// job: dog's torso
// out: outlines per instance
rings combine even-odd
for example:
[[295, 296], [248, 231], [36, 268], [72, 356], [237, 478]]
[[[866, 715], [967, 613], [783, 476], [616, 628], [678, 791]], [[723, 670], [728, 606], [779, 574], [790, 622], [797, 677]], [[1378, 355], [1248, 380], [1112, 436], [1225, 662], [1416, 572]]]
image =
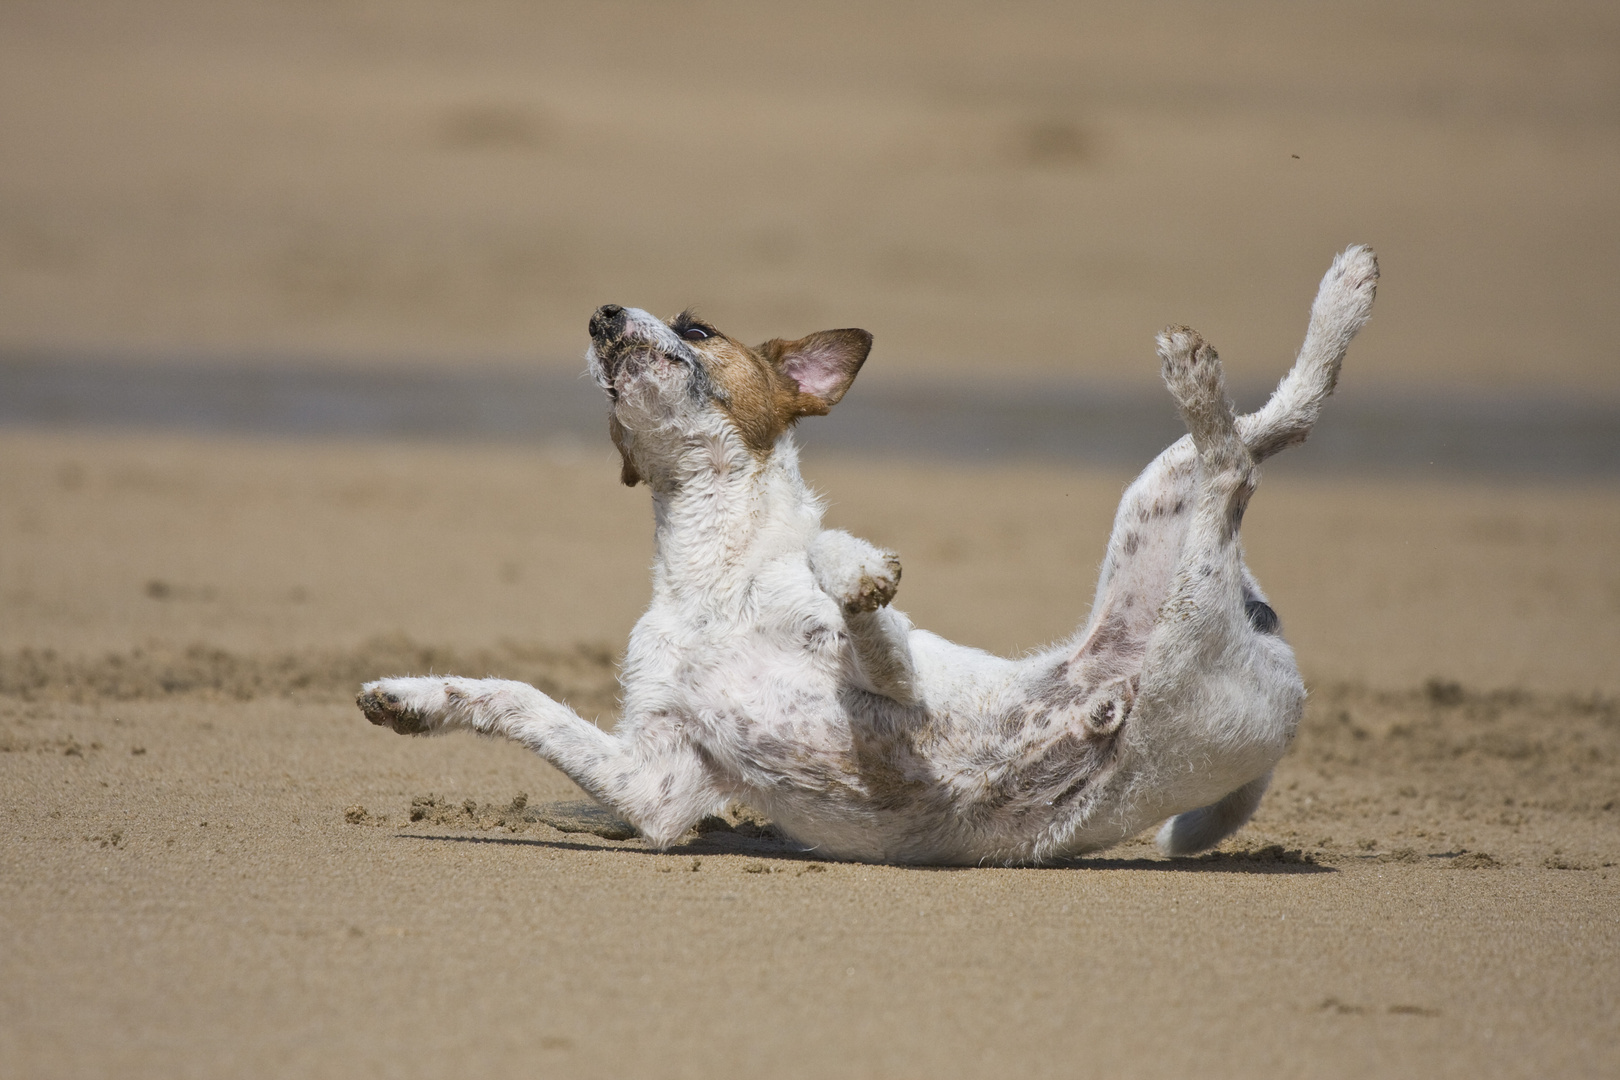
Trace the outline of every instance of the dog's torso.
[[[832, 856], [874, 860], [1007, 861], [1106, 847], [1163, 816], [1155, 800], [1138, 799], [1122, 814], [1117, 780], [1129, 779], [1133, 728], [1149, 718], [1130, 707], [1154, 612], [1167, 591], [1184, 524], [1171, 515], [1159, 524], [1159, 564], [1140, 575], [1131, 603], [1146, 615], [1104, 628], [1111, 638], [1077, 662], [1081, 644], [1100, 635], [1087, 629], [1076, 640], [1019, 660], [1006, 659], [914, 629], [907, 634], [915, 680], [914, 700], [902, 702], [862, 688], [854, 678], [847, 614], [815, 580], [810, 549], [820, 529], [820, 505], [798, 479], [791, 446], [777, 448], [781, 474], [745, 496], [747, 527], [730, 526], [692, 542], [707, 558], [662, 551], [651, 605], [631, 635], [622, 674], [626, 737], [690, 745], [702, 760], [717, 803], [735, 798], [759, 809], [806, 846]], [[1170, 455], [1138, 483], [1145, 487], [1190, 487], [1191, 475]], [[1202, 771], [1219, 795], [1235, 785], [1223, 768]], [[718, 497], [688, 492], [685, 500], [713, 507]], [[664, 524], [688, 511], [672, 504], [659, 513]], [[728, 540], [724, 551], [713, 540], [722, 531]], [[1124, 700], [1108, 688], [1123, 681]]]

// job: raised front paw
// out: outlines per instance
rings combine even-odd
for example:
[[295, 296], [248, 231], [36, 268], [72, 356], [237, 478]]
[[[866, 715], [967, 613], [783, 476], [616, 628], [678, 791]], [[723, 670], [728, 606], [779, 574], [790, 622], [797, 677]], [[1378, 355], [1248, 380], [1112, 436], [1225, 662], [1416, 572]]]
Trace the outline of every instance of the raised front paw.
[[445, 696], [442, 679], [401, 678], [380, 680], [365, 685], [355, 701], [372, 724], [388, 727], [401, 734], [425, 734], [434, 730], [442, 719]]
[[849, 614], [873, 611], [890, 603], [896, 594], [901, 576], [901, 564], [897, 555], [838, 530], [828, 530], [818, 535], [810, 550], [810, 564], [818, 586]]
[[869, 612], [888, 605], [896, 595], [901, 575], [901, 565], [897, 554], [883, 551], [881, 565], [866, 567], [856, 582], [836, 596], [848, 613]]

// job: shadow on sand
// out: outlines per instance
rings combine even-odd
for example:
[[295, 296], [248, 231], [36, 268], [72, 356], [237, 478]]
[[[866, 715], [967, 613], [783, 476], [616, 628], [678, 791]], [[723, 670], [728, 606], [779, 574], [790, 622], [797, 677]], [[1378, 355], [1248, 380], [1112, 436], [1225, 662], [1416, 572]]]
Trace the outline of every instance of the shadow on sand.
[[[844, 861], [827, 859], [777, 838], [759, 838], [730, 833], [707, 833], [661, 851], [653, 850], [633, 840], [579, 840], [508, 836], [480, 836], [403, 832], [395, 834], [401, 838], [451, 843], [533, 847], [580, 852], [610, 852], [649, 857], [691, 857], [731, 855], [795, 863], [834, 863]], [[1266, 874], [1336, 874], [1336, 868], [1319, 864], [1299, 851], [1273, 845], [1253, 850], [1211, 853], [1197, 857], [1172, 859], [1101, 857], [1069, 859], [1023, 869], [1034, 871], [1094, 870], [1183, 873]], [[900, 869], [937, 873], [970, 871], [981, 867], [963, 866], [896, 866]]]

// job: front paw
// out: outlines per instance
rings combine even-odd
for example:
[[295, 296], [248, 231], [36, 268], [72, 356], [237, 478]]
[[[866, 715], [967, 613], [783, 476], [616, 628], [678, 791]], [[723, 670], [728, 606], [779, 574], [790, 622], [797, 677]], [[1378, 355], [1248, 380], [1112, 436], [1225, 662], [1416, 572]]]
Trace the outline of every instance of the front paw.
[[880, 552], [882, 559], [879, 564], [864, 564], [860, 575], [845, 592], [835, 598], [839, 600], [846, 613], [851, 614], [874, 611], [889, 604], [896, 594], [901, 576], [901, 566], [897, 555], [889, 552]]
[[357, 704], [367, 719], [374, 724], [390, 728], [400, 734], [425, 734], [435, 727], [430, 712], [422, 707], [424, 703], [414, 700], [420, 696], [402, 684], [417, 680], [390, 679], [366, 684], [356, 699]]
[[838, 603], [847, 614], [870, 612], [889, 604], [896, 594], [901, 576], [901, 564], [897, 555], [838, 530], [829, 530], [817, 536], [810, 553], [811, 567], [818, 586]]

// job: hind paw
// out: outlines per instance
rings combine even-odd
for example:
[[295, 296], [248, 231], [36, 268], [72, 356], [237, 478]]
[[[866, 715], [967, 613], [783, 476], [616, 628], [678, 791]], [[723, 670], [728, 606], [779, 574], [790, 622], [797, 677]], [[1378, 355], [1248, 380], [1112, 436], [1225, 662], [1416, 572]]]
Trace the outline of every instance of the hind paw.
[[1376, 253], [1367, 245], [1353, 245], [1336, 256], [1326, 276], [1327, 281], [1332, 282], [1362, 299], [1370, 309], [1379, 276], [1379, 269]]
[[1157, 338], [1164, 380], [1202, 457], [1224, 462], [1240, 449], [1232, 407], [1226, 396], [1223, 372], [1217, 353], [1197, 332], [1187, 327], [1168, 327]]
[[1346, 340], [1360, 329], [1369, 318], [1376, 294], [1379, 271], [1377, 257], [1371, 248], [1364, 245], [1355, 245], [1336, 256], [1321, 282], [1313, 308], [1313, 321], [1319, 321], [1330, 331]]

